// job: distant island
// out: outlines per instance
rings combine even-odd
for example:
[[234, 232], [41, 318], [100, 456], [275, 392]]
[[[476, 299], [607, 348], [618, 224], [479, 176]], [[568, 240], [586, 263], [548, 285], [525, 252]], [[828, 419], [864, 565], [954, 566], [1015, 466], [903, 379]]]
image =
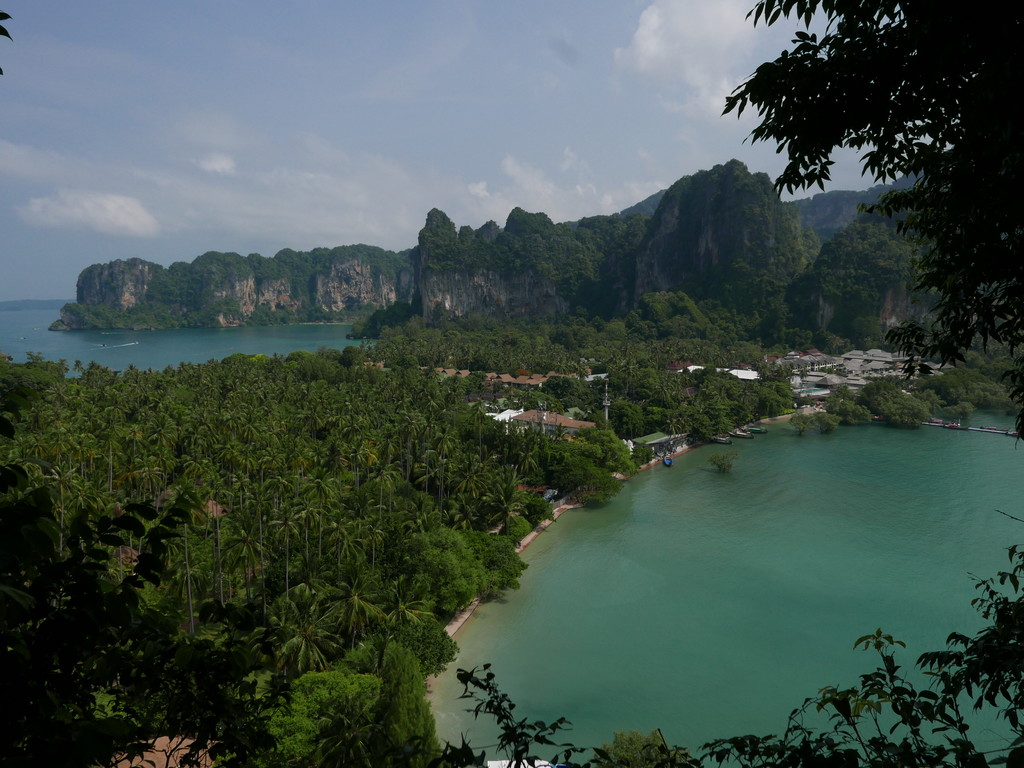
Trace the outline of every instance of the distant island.
[[546, 214], [513, 209], [502, 227], [492, 220], [477, 229], [457, 225], [440, 209], [430, 210], [415, 247], [397, 253], [365, 244], [278, 253], [273, 257], [212, 252], [167, 267], [138, 258], [91, 265], [78, 276], [76, 302], [65, 304], [51, 330], [202, 327], [355, 321], [354, 334], [375, 337], [382, 329], [419, 315], [428, 326], [473, 315], [504, 319], [535, 318], [574, 313], [607, 318], [628, 315], [654, 294], [677, 293], [681, 319], [699, 333], [721, 310], [744, 319], [756, 336], [767, 339], [786, 326], [852, 338], [878, 338], [890, 326], [921, 312], [908, 292], [914, 250], [886, 220], [858, 214], [858, 204], [875, 200], [881, 188], [860, 192], [833, 192], [796, 202], [782, 203], [765, 173], [751, 173], [741, 161], [732, 161], [678, 180], [668, 189], [620, 213], [555, 224]]

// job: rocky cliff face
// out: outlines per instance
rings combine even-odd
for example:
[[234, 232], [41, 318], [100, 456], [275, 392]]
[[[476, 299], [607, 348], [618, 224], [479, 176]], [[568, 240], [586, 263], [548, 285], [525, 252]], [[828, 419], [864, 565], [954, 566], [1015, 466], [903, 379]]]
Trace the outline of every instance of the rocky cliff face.
[[799, 326], [832, 333], [853, 340], [859, 347], [866, 336], [876, 335], [872, 343], [877, 343], [881, 334], [906, 320], [921, 318], [926, 312], [926, 303], [915, 301], [909, 285], [913, 282], [913, 261], [916, 255], [916, 247], [898, 234], [892, 223], [882, 223], [870, 217], [860, 217], [839, 232], [823, 246], [814, 265], [790, 285], [787, 291], [787, 302], [792, 320]]
[[909, 319], [921, 319], [928, 313], [928, 303], [914, 300], [914, 296], [908, 289], [906, 284], [888, 286], [882, 297], [879, 321], [884, 332], [899, 325]]
[[568, 302], [558, 294], [554, 283], [531, 272], [515, 274], [502, 274], [488, 270], [470, 272], [425, 273], [419, 286], [425, 320], [429, 323], [442, 319], [453, 319], [471, 314], [477, 314], [506, 318], [520, 318], [552, 315], [566, 312], [569, 308]]
[[[459, 232], [446, 214], [434, 208], [429, 214], [412, 257], [417, 293], [422, 303], [424, 320], [428, 323], [475, 314], [506, 318], [542, 317], [565, 312], [569, 309], [569, 301], [560, 294], [554, 279], [541, 274], [531, 259], [544, 249], [555, 228], [544, 214], [530, 214], [515, 208], [502, 231], [493, 221], [475, 231], [465, 226]], [[523, 242], [532, 237], [534, 254], [523, 254]]]
[[93, 265], [80, 273], [77, 303], [66, 305], [61, 312], [62, 328], [119, 327], [235, 326], [253, 322], [275, 322], [272, 317], [280, 312], [293, 321], [334, 319], [359, 307], [385, 307], [398, 301], [410, 301], [413, 293], [412, 272], [405, 257], [368, 246], [349, 246], [329, 251], [323, 248], [310, 253], [284, 252], [272, 260], [255, 255], [244, 258], [236, 254], [206, 253], [190, 264], [178, 263], [169, 268], [137, 259]]
[[651, 221], [635, 261], [635, 281], [628, 299], [634, 306], [646, 292], [682, 290], [698, 299], [713, 298], [738, 309], [746, 302], [763, 300], [771, 290], [781, 290], [815, 255], [800, 225], [796, 212], [780, 203], [767, 175], [750, 173], [742, 163], [734, 161], [680, 180], [667, 191]]
[[411, 271], [400, 271], [394, 280], [375, 273], [369, 266], [358, 261], [335, 262], [326, 274], [317, 274], [314, 291], [316, 304], [329, 312], [341, 312], [367, 306], [386, 307], [398, 301], [409, 301], [413, 291]]
[[119, 310], [126, 310], [144, 301], [149, 283], [154, 271], [164, 269], [160, 265], [137, 258], [126, 260], [117, 260], [104, 264], [95, 264], [83, 270], [78, 279], [76, 297], [78, 303], [90, 305], [107, 305]]
[[294, 296], [290, 279], [284, 278], [275, 278], [258, 281], [251, 275], [242, 276], [232, 275], [221, 283], [212, 287], [211, 294], [215, 301], [225, 301], [238, 307], [237, 311], [219, 312], [216, 316], [216, 324], [223, 327], [243, 326], [258, 308], [264, 307], [274, 312], [282, 312], [296, 316], [302, 311], [302, 301]]
[[256, 307], [267, 307], [274, 311], [282, 311], [292, 314], [296, 314], [302, 306], [302, 301], [295, 296], [296, 291], [293, 287], [292, 281], [286, 278], [276, 278], [259, 281], [255, 291], [255, 306], [246, 314], [251, 314]]

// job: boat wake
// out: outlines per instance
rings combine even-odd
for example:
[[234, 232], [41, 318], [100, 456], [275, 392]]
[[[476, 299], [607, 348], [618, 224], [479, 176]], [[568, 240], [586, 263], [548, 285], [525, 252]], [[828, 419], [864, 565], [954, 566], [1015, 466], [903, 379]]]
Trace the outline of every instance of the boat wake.
[[136, 341], [129, 342], [122, 344], [109, 345], [105, 344], [95, 345], [99, 348], [106, 348], [110, 349], [131, 346], [140, 344], [140, 342], [136, 340]]

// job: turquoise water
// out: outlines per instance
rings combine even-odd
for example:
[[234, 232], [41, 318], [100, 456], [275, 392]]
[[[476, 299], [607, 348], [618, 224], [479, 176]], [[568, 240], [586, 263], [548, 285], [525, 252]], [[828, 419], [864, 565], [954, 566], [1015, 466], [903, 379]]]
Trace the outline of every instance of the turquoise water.
[[211, 359], [220, 359], [236, 353], [255, 354], [287, 354], [298, 349], [312, 351], [321, 346], [340, 348], [361, 343], [344, 338], [352, 327], [346, 324], [161, 330], [157, 331], [93, 331], [51, 332], [46, 329], [59, 316], [59, 312], [48, 310], [0, 311], [0, 351], [12, 355], [16, 362], [24, 362], [28, 352], [35, 352], [51, 360], [65, 359], [70, 366], [78, 359], [87, 364], [92, 361], [120, 370], [132, 365], [142, 369], [175, 366], [180, 362], [205, 362]]
[[[970, 574], [989, 576], [1007, 563], [1005, 547], [1024, 538], [1024, 528], [995, 510], [1023, 516], [1016, 503], [1024, 490], [1022, 449], [1009, 437], [926, 428], [905, 431], [870, 425], [803, 437], [777, 424], [769, 434], [731, 446], [740, 453], [729, 476], [710, 472], [706, 457], [723, 446], [704, 447], [681, 458], [673, 468], [658, 467], [629, 481], [619, 496], [603, 507], [570, 511], [526, 551], [529, 566], [520, 590], [483, 606], [457, 637], [462, 654], [432, 689], [441, 737], [455, 740], [465, 731], [476, 744], [488, 744], [493, 732], [465, 715], [453, 669], [488, 662], [524, 717], [549, 720], [566, 715], [575, 725], [568, 739], [584, 745], [609, 741], [614, 730], [661, 728], [670, 742], [695, 746], [717, 737], [781, 732], [789, 711], [827, 684], [848, 685], [874, 666], [874, 656], [851, 648], [855, 639], [880, 627], [909, 644], [899, 658], [910, 666], [921, 652], [941, 647], [948, 633], [980, 625], [969, 604], [975, 592]], [[987, 414], [976, 423], [1009, 424], [1010, 418]]]

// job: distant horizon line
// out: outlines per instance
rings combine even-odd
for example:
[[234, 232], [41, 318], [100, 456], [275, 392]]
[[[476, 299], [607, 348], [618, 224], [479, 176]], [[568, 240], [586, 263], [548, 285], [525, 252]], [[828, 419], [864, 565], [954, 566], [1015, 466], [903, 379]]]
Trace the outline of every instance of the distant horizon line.
[[77, 298], [63, 299], [58, 299], [54, 298], [48, 299], [30, 299], [23, 298], [19, 299], [0, 300], [0, 310], [5, 308], [10, 309], [15, 309], [11, 305], [20, 305], [33, 304], [37, 305], [48, 304], [65, 304], [71, 302], [75, 302]]

